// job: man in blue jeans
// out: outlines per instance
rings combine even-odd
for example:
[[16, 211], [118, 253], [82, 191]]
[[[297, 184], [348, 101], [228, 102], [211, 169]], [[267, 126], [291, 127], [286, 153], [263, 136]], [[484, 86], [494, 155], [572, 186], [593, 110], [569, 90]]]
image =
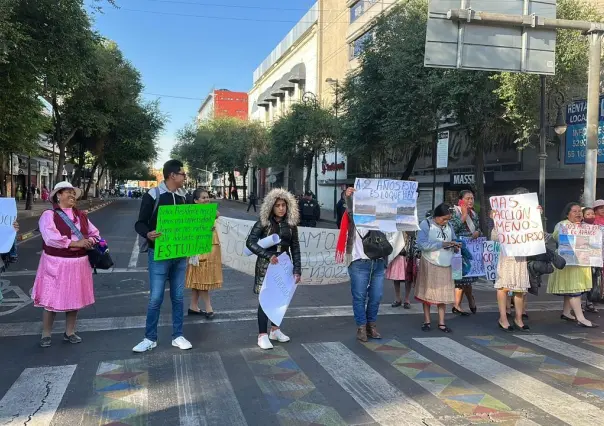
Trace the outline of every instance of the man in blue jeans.
[[152, 188], [143, 196], [138, 220], [135, 225], [136, 232], [148, 241], [148, 264], [150, 284], [150, 296], [147, 314], [145, 337], [138, 345], [133, 348], [134, 352], [141, 353], [154, 349], [157, 345], [157, 328], [165, 290], [165, 282], [170, 281], [170, 296], [172, 304], [172, 318], [173, 322], [172, 345], [181, 349], [191, 349], [192, 345], [183, 335], [183, 298], [187, 261], [187, 257], [160, 261], [154, 261], [154, 243], [156, 239], [161, 238], [161, 234], [156, 231], [158, 208], [163, 205], [185, 204], [186, 191], [182, 190], [186, 177], [183, 168], [183, 163], [177, 160], [170, 160], [164, 164], [163, 172], [164, 180], [157, 188]]

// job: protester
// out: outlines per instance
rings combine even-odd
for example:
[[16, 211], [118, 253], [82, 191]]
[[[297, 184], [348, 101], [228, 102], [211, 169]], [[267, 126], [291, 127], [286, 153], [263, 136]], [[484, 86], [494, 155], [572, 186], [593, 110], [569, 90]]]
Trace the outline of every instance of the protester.
[[187, 257], [155, 261], [154, 254], [155, 240], [161, 237], [161, 233], [156, 232], [158, 210], [161, 205], [178, 205], [185, 204], [186, 191], [182, 189], [186, 179], [186, 174], [183, 170], [183, 163], [177, 160], [170, 160], [163, 165], [163, 173], [164, 179], [157, 188], [150, 189], [142, 198], [138, 220], [135, 225], [136, 232], [148, 241], [148, 261], [150, 293], [146, 322], [145, 338], [133, 348], [134, 352], [140, 353], [154, 349], [157, 345], [157, 329], [160, 313], [160, 309], [163, 302], [166, 281], [170, 281], [170, 296], [172, 304], [172, 318], [173, 324], [172, 345], [184, 350], [192, 348], [191, 344], [183, 335], [183, 309], [184, 287], [187, 264]]
[[593, 224], [597, 225], [604, 226], [604, 200], [600, 199], [594, 201], [594, 203], [592, 207], [594, 211], [595, 219]]
[[[561, 315], [561, 320], [576, 322], [580, 326], [588, 328], [595, 328], [599, 326], [593, 323], [585, 318], [581, 306], [581, 295], [592, 288], [592, 274], [591, 267], [587, 266], [579, 266], [567, 265], [564, 269], [560, 270], [556, 269], [550, 278], [548, 284], [547, 293], [559, 295], [564, 297], [563, 311]], [[555, 226], [552, 236], [555, 240], [559, 242], [559, 234], [561, 226], [571, 224], [580, 224], [582, 219], [581, 207], [578, 203], [572, 202], [565, 206], [562, 216], [562, 221]]]
[[381, 336], [377, 329], [377, 320], [379, 307], [383, 294], [383, 282], [387, 263], [399, 254], [403, 248], [405, 243], [403, 232], [398, 232], [385, 234], [391, 249], [391, 254], [387, 257], [375, 259], [370, 259], [365, 252], [363, 238], [367, 237], [369, 230], [356, 228], [353, 216], [353, 198], [354, 188], [350, 187], [345, 192], [347, 208], [347, 213], [342, 220], [336, 251], [336, 262], [341, 263], [346, 261], [351, 282], [352, 304], [355, 322], [357, 327], [356, 338], [362, 342], [366, 342], [370, 338], [380, 340]]
[[[43, 329], [40, 346], [44, 348], [51, 346], [51, 335], [53, 325], [57, 312], [65, 312], [66, 316], [65, 330], [62, 340], [75, 344], [83, 341], [76, 333], [76, 323], [78, 311], [95, 302], [93, 286], [92, 269], [86, 252], [100, 240], [99, 230], [88, 220], [87, 215], [76, 208], [76, 202], [82, 192], [79, 188], [75, 188], [67, 181], [57, 183], [50, 195], [54, 210], [47, 210], [40, 216], [39, 227], [43, 242], [43, 249], [31, 296], [34, 302], [34, 306], [43, 308]], [[73, 229], [79, 230], [84, 238], [80, 240]]]
[[[188, 310], [188, 315], [203, 315], [208, 319], [214, 319], [214, 311], [212, 307], [210, 298], [209, 291], [218, 289], [222, 287], [223, 279], [221, 253], [220, 243], [215, 226], [213, 232], [212, 249], [210, 253], [191, 257], [188, 262], [186, 274], [185, 287], [191, 290], [191, 299], [190, 306]], [[194, 193], [193, 197], [196, 204], [205, 204], [210, 202], [210, 197], [208, 191], [198, 188]], [[205, 311], [200, 310], [199, 305], [199, 301], [200, 295], [205, 305]]]
[[257, 197], [255, 192], [253, 191], [249, 194], [247, 212], [249, 212], [250, 208], [253, 207], [255, 213], [257, 210]]
[[[278, 256], [286, 252], [291, 258], [293, 265], [293, 272], [296, 284], [301, 280], [301, 257], [297, 226], [300, 219], [298, 205], [293, 195], [284, 189], [278, 188], [270, 191], [264, 199], [260, 209], [259, 219], [254, 225], [246, 241], [246, 246], [253, 254], [257, 255], [253, 292], [259, 295], [269, 263], [278, 265]], [[276, 340], [283, 343], [290, 341], [289, 337], [282, 332], [280, 328], [271, 324], [271, 331], [268, 335], [268, 328], [270, 321], [259, 303], [258, 310], [258, 325], [259, 329], [258, 346], [262, 349], [273, 349], [270, 340]], [[272, 234], [277, 234], [281, 241], [275, 246], [264, 249], [257, 242]]]
[[[597, 295], [592, 301], [591, 292], [586, 293], [586, 302], [584, 306], [584, 310], [588, 312], [595, 313], [599, 312], [594, 303], [599, 302]], [[593, 225], [596, 218], [595, 213], [593, 209], [589, 207], [583, 207], [582, 210], [583, 219], [583, 223]], [[601, 276], [602, 272], [602, 267], [593, 267], [592, 270], [592, 281], [593, 285], [597, 286], [598, 285], [596, 280]]]
[[449, 222], [451, 218], [451, 207], [444, 203], [437, 206], [434, 210], [432, 217], [421, 222], [416, 243], [422, 252], [415, 291], [415, 298], [423, 303], [424, 319], [422, 331], [431, 331], [431, 320], [430, 311], [431, 305], [437, 305], [439, 321], [438, 328], [447, 334], [453, 331], [445, 323], [445, 314], [446, 304], [454, 303], [454, 283], [452, 277], [451, 265], [453, 254], [460, 250], [461, 244], [454, 241], [456, 237], [455, 233]]
[[593, 208], [588, 207], [584, 207], [582, 210], [583, 220], [584, 223], [589, 224], [594, 224], [595, 222], [596, 216]]
[[[468, 190], [462, 190], [459, 195], [459, 201], [458, 206], [455, 206], [453, 215], [450, 223], [457, 237], [465, 237], [475, 239], [482, 235], [480, 230], [479, 215], [474, 209], [474, 195], [472, 191]], [[461, 304], [464, 294], [468, 301], [471, 312], [475, 314], [477, 310], [475, 299], [472, 292], [472, 285], [479, 279], [476, 277], [467, 277], [455, 281], [455, 302], [451, 312], [462, 316], [466, 316], [470, 314], [462, 310]]]

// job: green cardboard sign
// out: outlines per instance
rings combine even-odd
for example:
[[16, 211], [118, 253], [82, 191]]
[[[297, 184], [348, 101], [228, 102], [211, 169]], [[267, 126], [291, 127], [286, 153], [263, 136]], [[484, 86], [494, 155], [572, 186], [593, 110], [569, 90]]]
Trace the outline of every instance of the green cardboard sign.
[[156, 231], [163, 234], [155, 240], [154, 260], [163, 260], [186, 257], [210, 253], [212, 249], [213, 229], [216, 217], [217, 204], [186, 204], [182, 205], [176, 205], [160, 206], [158, 210], [158, 217]]

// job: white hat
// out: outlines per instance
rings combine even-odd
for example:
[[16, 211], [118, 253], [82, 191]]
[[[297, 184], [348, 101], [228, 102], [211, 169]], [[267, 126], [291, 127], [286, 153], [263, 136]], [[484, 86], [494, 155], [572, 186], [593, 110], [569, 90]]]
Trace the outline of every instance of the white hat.
[[595, 201], [593, 204], [593, 209], [596, 209], [600, 207], [604, 206], [604, 200], [600, 199], [596, 200]]
[[62, 181], [57, 183], [52, 191], [49, 196], [50, 199], [53, 200], [52, 199], [56, 193], [62, 190], [67, 189], [72, 189], [75, 191], [76, 195], [76, 199], [80, 198], [82, 194], [82, 190], [79, 188], [75, 187], [70, 183], [66, 181]]

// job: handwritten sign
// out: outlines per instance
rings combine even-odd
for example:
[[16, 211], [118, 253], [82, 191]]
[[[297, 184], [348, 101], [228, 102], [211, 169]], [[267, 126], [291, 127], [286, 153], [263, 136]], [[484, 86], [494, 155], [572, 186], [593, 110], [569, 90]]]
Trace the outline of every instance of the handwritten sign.
[[599, 226], [595, 225], [565, 223], [559, 226], [558, 251], [559, 255], [565, 259], [568, 266], [602, 267], [603, 262], [602, 255], [602, 232]]
[[486, 279], [492, 281], [496, 281], [497, 277], [497, 273], [500, 251], [500, 243], [496, 241], [484, 241], [483, 246], [483, 254], [482, 258], [486, 275]]
[[[335, 259], [335, 252], [339, 230], [318, 228], [298, 227], [299, 240], [301, 252], [302, 280], [301, 285], [323, 285], [343, 283], [349, 280], [346, 264], [336, 264]], [[248, 256], [244, 253], [247, 236], [254, 225], [253, 221], [243, 220], [222, 216], [216, 221], [221, 247], [221, 253], [223, 265], [254, 277], [256, 255]]]
[[470, 271], [463, 277], [476, 277], [485, 276], [485, 270], [483, 260], [483, 248], [486, 238], [481, 237], [475, 239], [465, 238], [461, 238], [464, 242], [467, 249], [472, 255], [471, 266]]
[[460, 253], [456, 253], [452, 256], [451, 263], [451, 268], [452, 276], [453, 280], [461, 280], [463, 277], [463, 259], [461, 254]]
[[185, 204], [183, 205], [176, 205], [160, 206], [158, 210], [157, 231], [162, 234], [155, 242], [154, 260], [164, 260], [210, 253], [212, 249], [212, 229], [216, 218], [217, 204]]
[[379, 230], [385, 232], [410, 231], [419, 230], [417, 214], [417, 191], [418, 183], [414, 181], [406, 181], [383, 179], [372, 179], [356, 178], [355, 183], [355, 191], [353, 199], [353, 217], [356, 227], [361, 228]]
[[538, 201], [536, 193], [504, 196], [495, 196], [490, 198], [490, 203], [493, 213], [493, 218], [496, 232], [503, 251], [506, 256], [531, 256], [546, 253], [544, 235]]
[[0, 198], [0, 253], [8, 253], [15, 242], [16, 232], [13, 225], [17, 218], [17, 208], [15, 199], [11, 197], [12, 198]]
[[259, 296], [259, 303], [271, 322], [280, 327], [280, 325], [297, 287], [293, 273], [293, 265], [287, 253], [282, 253], [278, 258], [278, 264], [269, 264]]

